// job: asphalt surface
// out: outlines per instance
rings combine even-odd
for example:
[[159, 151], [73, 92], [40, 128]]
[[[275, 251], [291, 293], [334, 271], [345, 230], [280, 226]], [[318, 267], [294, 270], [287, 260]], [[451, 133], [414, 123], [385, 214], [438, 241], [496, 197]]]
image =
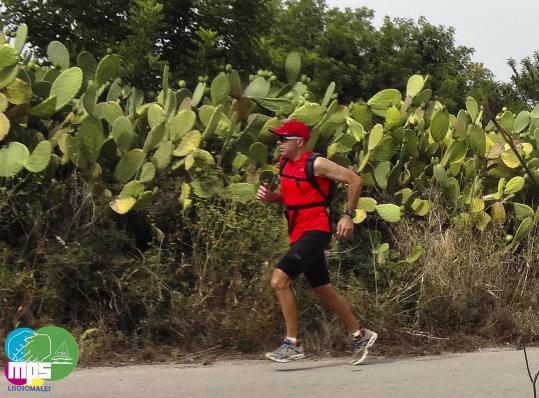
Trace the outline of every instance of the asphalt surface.
[[[339, 358], [315, 360], [309, 359], [284, 364], [280, 364], [265, 360], [220, 361], [207, 365], [140, 365], [112, 368], [102, 367], [77, 369], [65, 379], [49, 383], [51, 392], [18, 392], [8, 391], [8, 384], [4, 377], [0, 383], [0, 397], [19, 397], [33, 396], [67, 398], [99, 397], [158, 398], [208, 397], [231, 398], [245, 398], [326, 397], [330, 398], [353, 397], [441, 397], [490, 397], [533, 397], [533, 388], [527, 374], [523, 350], [488, 350], [480, 352], [399, 359], [369, 357], [363, 365], [351, 366], [348, 358]], [[528, 356], [532, 372], [539, 372], [539, 348], [528, 348]]]

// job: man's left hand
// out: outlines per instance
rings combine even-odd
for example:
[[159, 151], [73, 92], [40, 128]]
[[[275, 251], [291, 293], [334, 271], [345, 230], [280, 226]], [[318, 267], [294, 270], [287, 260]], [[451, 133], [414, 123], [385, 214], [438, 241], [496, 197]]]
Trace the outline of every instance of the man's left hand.
[[337, 225], [336, 233], [336, 237], [340, 240], [347, 238], [352, 235], [353, 230], [354, 226], [352, 218], [346, 215], [339, 220], [339, 221]]

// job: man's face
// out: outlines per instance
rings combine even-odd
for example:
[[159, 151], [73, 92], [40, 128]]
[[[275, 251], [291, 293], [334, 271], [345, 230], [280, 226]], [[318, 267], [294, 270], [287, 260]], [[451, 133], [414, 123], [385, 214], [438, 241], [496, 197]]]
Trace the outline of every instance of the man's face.
[[277, 142], [279, 149], [280, 154], [286, 158], [292, 158], [297, 152], [298, 148], [301, 144], [302, 138], [294, 137], [278, 136]]

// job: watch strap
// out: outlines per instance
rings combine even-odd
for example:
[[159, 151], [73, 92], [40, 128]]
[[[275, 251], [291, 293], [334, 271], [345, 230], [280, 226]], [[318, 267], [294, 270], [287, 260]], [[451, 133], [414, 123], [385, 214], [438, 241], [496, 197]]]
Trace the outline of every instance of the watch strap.
[[355, 215], [356, 211], [355, 210], [351, 210], [347, 209], [344, 212], [344, 214], [350, 216], [352, 218], [354, 218], [356, 214]]

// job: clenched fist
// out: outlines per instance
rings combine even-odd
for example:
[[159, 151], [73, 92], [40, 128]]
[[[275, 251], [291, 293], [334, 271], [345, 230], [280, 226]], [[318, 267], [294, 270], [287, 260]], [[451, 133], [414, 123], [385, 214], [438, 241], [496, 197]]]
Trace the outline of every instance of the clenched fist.
[[270, 190], [267, 183], [264, 183], [264, 184], [260, 186], [256, 194], [256, 199], [261, 201], [274, 202], [279, 200], [281, 196], [275, 193]]

